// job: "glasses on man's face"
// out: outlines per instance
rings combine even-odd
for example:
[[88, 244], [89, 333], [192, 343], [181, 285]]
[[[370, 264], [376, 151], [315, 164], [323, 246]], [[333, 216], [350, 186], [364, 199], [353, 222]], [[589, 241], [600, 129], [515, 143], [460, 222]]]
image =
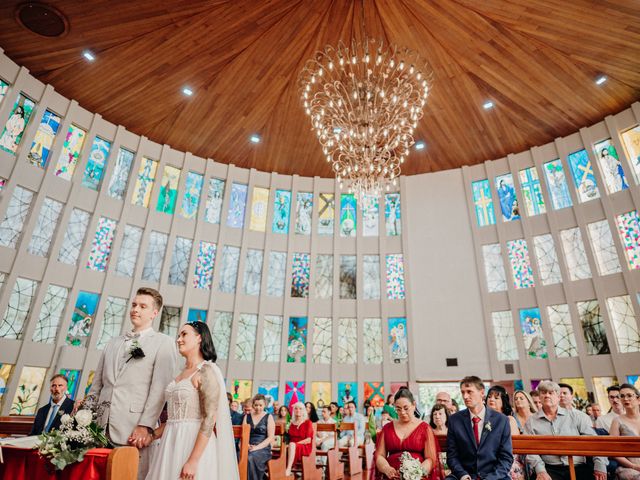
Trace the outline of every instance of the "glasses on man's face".
[[608, 398], [611, 400], [619, 399], [620, 397], [620, 395], [608, 395]]
[[632, 399], [636, 397], [636, 395], [632, 393], [627, 393], [629, 394], [621, 394], [620, 397], [622, 399]]

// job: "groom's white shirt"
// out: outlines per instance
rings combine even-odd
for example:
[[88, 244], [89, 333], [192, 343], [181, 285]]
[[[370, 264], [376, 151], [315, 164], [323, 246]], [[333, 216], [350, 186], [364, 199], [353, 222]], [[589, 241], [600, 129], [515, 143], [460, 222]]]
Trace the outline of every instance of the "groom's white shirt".
[[137, 340], [145, 355], [143, 358], [130, 358], [129, 352], [133, 345], [133, 340], [127, 340], [125, 335], [114, 338], [107, 344], [98, 364], [88, 396], [94, 398], [98, 405], [109, 402], [99, 419], [100, 424], [108, 427], [109, 437], [113, 443], [125, 446], [128, 442], [128, 438], [137, 425], [155, 428], [165, 402], [165, 389], [175, 376], [176, 370], [177, 352], [174, 340], [150, 328], [142, 332]]

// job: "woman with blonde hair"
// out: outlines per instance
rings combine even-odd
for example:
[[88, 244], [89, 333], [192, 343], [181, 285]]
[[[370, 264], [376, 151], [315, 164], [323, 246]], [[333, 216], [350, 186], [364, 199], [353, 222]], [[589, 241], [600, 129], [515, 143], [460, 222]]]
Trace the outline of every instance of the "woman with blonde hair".
[[516, 390], [513, 396], [514, 402], [513, 417], [515, 418], [518, 429], [522, 435], [524, 431], [524, 426], [531, 415], [537, 412], [537, 409], [533, 400], [529, 394], [522, 390]]
[[304, 403], [300, 402], [296, 402], [292, 407], [292, 416], [289, 428], [289, 440], [286, 472], [286, 476], [290, 476], [292, 467], [301, 461], [302, 457], [310, 455], [313, 447], [313, 443], [314, 431], [312, 422], [308, 418], [307, 411]]

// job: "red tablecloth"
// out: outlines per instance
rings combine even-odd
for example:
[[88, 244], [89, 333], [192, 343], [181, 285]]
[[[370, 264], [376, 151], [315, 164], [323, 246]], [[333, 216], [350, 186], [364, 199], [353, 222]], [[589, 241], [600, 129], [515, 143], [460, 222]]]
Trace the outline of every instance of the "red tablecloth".
[[5, 446], [1, 449], [4, 461], [0, 466], [0, 479], [5, 480], [106, 480], [107, 459], [112, 449], [91, 449], [85, 456], [83, 461], [66, 467], [63, 471], [57, 471], [49, 461], [38, 454], [36, 450], [31, 450]]

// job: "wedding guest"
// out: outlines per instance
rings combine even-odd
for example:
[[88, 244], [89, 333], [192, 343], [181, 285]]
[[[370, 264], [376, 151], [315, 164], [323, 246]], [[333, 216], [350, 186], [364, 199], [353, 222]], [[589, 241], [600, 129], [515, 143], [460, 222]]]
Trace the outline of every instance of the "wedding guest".
[[330, 402], [329, 406], [331, 410], [331, 415], [338, 424], [341, 420], [340, 411], [340, 408], [337, 402]]
[[542, 407], [542, 403], [541, 401], [539, 392], [537, 390], [533, 390], [530, 392], [530, 396], [532, 399], [537, 411], [539, 411]]
[[602, 429], [608, 433], [614, 419], [625, 412], [625, 410], [620, 397], [620, 387], [616, 385], [607, 388], [607, 395], [611, 407], [608, 413], [603, 415], [596, 420], [595, 427], [597, 429]]
[[383, 410], [381, 413], [380, 427], [382, 428], [383, 427], [388, 423], [392, 421], [393, 419], [386, 410]]
[[559, 397], [559, 406], [566, 409], [566, 410], [570, 410], [574, 408], [573, 398], [574, 392], [573, 388], [571, 385], [564, 383], [558, 383], [560, 388]]
[[272, 406], [272, 411], [275, 415], [277, 413], [280, 407], [280, 405], [278, 401], [276, 400], [274, 400]]
[[244, 417], [243, 423], [248, 424], [251, 428], [250, 432], [248, 452], [248, 480], [263, 480], [267, 467], [267, 463], [271, 458], [272, 454], [271, 449], [271, 445], [275, 438], [275, 423], [272, 416], [265, 412], [266, 400], [265, 396], [261, 394], [257, 394], [252, 401], [252, 412], [248, 415]]
[[[334, 434], [331, 432], [318, 432], [316, 435], [316, 444], [317, 448], [323, 451], [327, 451], [335, 447]], [[319, 419], [317, 423], [320, 424], [336, 424], [335, 420], [331, 415], [331, 410], [329, 406], [324, 406], [321, 410], [321, 414], [322, 418]]]
[[[232, 411], [240, 413], [242, 416], [240, 405], [238, 401], [234, 400], [231, 403], [230, 407]], [[231, 396], [230, 392], [229, 395]]]
[[[557, 383], [550, 381], [541, 381], [537, 388], [542, 402], [542, 408], [536, 413], [530, 417], [525, 426], [525, 433], [529, 435], [548, 435], [561, 436], [596, 435], [589, 419], [585, 414], [574, 409], [567, 410], [559, 405], [560, 395], [560, 387]], [[528, 465], [535, 471], [537, 480], [568, 480], [570, 475], [567, 457], [548, 455], [529, 455], [526, 456]], [[606, 480], [607, 476], [606, 471], [607, 459], [603, 457], [593, 457], [595, 472], [586, 462], [586, 457], [574, 456], [576, 480], [591, 480], [594, 476], [596, 480]]]
[[50, 382], [50, 400], [46, 405], [38, 409], [30, 435], [39, 435], [59, 428], [62, 414], [70, 414], [74, 408], [74, 402], [66, 394], [68, 386], [68, 380], [63, 374], [56, 374], [51, 377]]
[[391, 419], [397, 419], [397, 414], [395, 410], [394, 404], [394, 394], [389, 394], [387, 397], [383, 410], [387, 412]]
[[408, 452], [411, 456], [420, 462], [423, 470], [424, 477], [434, 480], [438, 479], [438, 452], [434, 434], [430, 426], [423, 421], [415, 417], [416, 404], [410, 389], [401, 389], [395, 394], [394, 405], [398, 415], [398, 419], [386, 424], [377, 440], [375, 455], [376, 479], [398, 479], [400, 475], [401, 457], [404, 452]]
[[524, 432], [524, 426], [531, 415], [537, 412], [537, 409], [532, 399], [528, 393], [522, 390], [516, 390], [513, 397], [515, 409], [513, 415], [516, 421], [520, 433]]
[[593, 408], [591, 403], [587, 405], [585, 409], [585, 413], [593, 420]]
[[447, 435], [448, 430], [449, 412], [446, 405], [441, 403], [436, 403], [432, 409], [431, 409], [429, 425], [433, 429], [433, 433], [437, 435]]
[[510, 480], [510, 470], [513, 464], [511, 429], [508, 419], [503, 415], [491, 409], [486, 408], [483, 402], [485, 391], [484, 385], [480, 378], [473, 376], [469, 376], [462, 379], [460, 386], [462, 397], [467, 408], [451, 416], [449, 420], [447, 439], [447, 462], [452, 474], [447, 478], [454, 478], [460, 480], [474, 480], [479, 479]]
[[600, 416], [601, 416], [601, 408], [599, 404], [595, 402], [590, 403], [591, 411], [591, 415], [590, 415], [594, 425], [595, 427], [595, 423]]
[[435, 403], [439, 405], [444, 405], [448, 410], [450, 409], [452, 405], [452, 401], [451, 396], [448, 392], [441, 391], [436, 394]]
[[[619, 436], [640, 437], [640, 393], [636, 387], [630, 384], [625, 383], [620, 386], [619, 394], [625, 411], [612, 421], [610, 429], [610, 435], [615, 436]], [[616, 476], [618, 480], [640, 480], [640, 457], [616, 457], [615, 459], [618, 463], [618, 467], [616, 470]]]
[[300, 462], [303, 456], [308, 456], [311, 452], [313, 448], [313, 440], [314, 432], [312, 422], [307, 418], [307, 414], [305, 406], [303, 402], [297, 402], [292, 407], [293, 413], [289, 429], [289, 441], [287, 459], [286, 476], [291, 476], [291, 471], [293, 466]]
[[448, 409], [451, 416], [452, 415], [456, 413], [459, 412], [459, 406], [456, 400], [452, 398], [451, 401], [451, 407]]
[[318, 422], [319, 418], [314, 404], [311, 402], [307, 402], [306, 401], [305, 406], [309, 420], [313, 423], [314, 423]]
[[241, 425], [243, 420], [243, 415], [235, 410], [233, 408], [233, 404], [234, 402], [237, 406], [237, 402], [233, 401], [231, 393], [227, 392], [227, 398], [229, 405], [230, 412], [232, 423], [232, 425]]
[[290, 415], [287, 406], [283, 405], [281, 405], [278, 410], [276, 415], [276, 419], [275, 420], [276, 424], [282, 424], [285, 431], [287, 430], [290, 420]]
[[159, 439], [159, 445], [153, 453], [147, 480], [165, 480], [207, 478], [238, 480], [239, 476], [235, 453], [235, 444], [228, 405], [225, 401], [225, 381], [219, 368], [215, 363], [217, 357], [209, 329], [206, 323], [199, 321], [185, 323], [180, 329], [177, 340], [178, 351], [185, 359], [185, 366], [181, 373], [166, 387], [165, 395], [168, 406], [168, 421], [154, 431], [154, 436]]
[[242, 402], [242, 412], [243, 418], [249, 415], [251, 415], [252, 411], [252, 399], [248, 398]]
[[[508, 417], [510, 427], [511, 435], [520, 435], [520, 431], [515, 420], [507, 391], [501, 386], [497, 385], [490, 388], [487, 394], [486, 401], [486, 406]], [[514, 460], [510, 472], [510, 476], [511, 480], [523, 480], [525, 477], [525, 473], [524, 466], [518, 457], [514, 455]]]
[[349, 401], [346, 406], [347, 414], [342, 419], [342, 423], [354, 423], [355, 427], [356, 439], [353, 438], [353, 431], [349, 430], [341, 431], [339, 439], [339, 446], [343, 448], [345, 447], [362, 445], [364, 441], [365, 426], [366, 420], [364, 416], [356, 411], [356, 405], [354, 401]]
[[341, 422], [342, 420], [346, 414], [346, 410], [345, 406], [340, 406], [338, 412], [338, 416], [340, 419]]

